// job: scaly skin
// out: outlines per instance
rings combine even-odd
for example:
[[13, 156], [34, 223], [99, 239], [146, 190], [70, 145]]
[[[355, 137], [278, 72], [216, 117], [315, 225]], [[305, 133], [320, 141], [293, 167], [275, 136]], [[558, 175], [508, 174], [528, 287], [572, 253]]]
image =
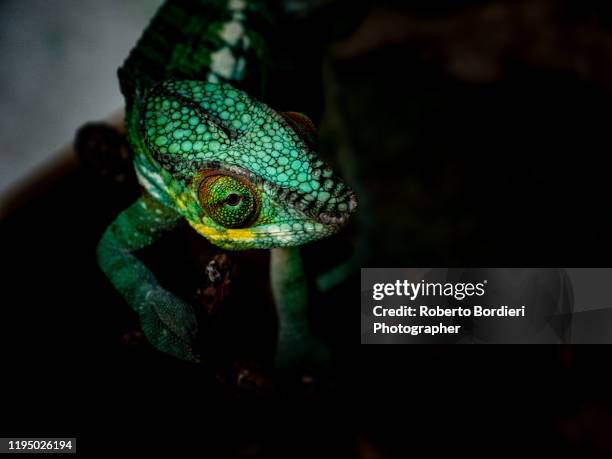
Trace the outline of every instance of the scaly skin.
[[[308, 331], [306, 313], [306, 286], [298, 246], [335, 233], [343, 226], [356, 205], [354, 194], [314, 153], [313, 124], [303, 115], [295, 113], [278, 113], [234, 86], [247, 82], [245, 75], [263, 74], [262, 65], [244, 68], [232, 51], [238, 45], [242, 54], [248, 55], [245, 37], [250, 44], [257, 35], [246, 28], [248, 13], [262, 13], [262, 4], [249, 5], [238, 0], [223, 2], [199, 2], [185, 15], [186, 2], [177, 0], [164, 5], [120, 71], [120, 78], [126, 99], [126, 125], [138, 179], [146, 191], [144, 196], [118, 216], [102, 237], [98, 249], [98, 259], [101, 267], [118, 290], [139, 315], [144, 332], [151, 343], [160, 350], [187, 360], [198, 361], [193, 349], [197, 328], [192, 307], [161, 287], [146, 266], [134, 255], [135, 251], [149, 245], [183, 218], [201, 235], [224, 249], [274, 248], [271, 266], [272, 287], [279, 314], [280, 329], [277, 362], [284, 366], [292, 365], [321, 347]], [[160, 36], [169, 27], [184, 34], [171, 45]], [[151, 49], [152, 44], [163, 40], [168, 61]], [[232, 58], [222, 66], [213, 56], [229, 54]], [[210, 20], [211, 11], [227, 19], [227, 23]], [[202, 53], [196, 64], [189, 58]], [[265, 52], [260, 50], [253, 55], [261, 57]]]

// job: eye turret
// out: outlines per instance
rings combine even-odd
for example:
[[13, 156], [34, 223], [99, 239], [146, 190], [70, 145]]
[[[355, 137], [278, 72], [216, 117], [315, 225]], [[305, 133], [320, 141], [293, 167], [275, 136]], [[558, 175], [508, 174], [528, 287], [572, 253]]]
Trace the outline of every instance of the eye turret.
[[215, 222], [227, 228], [241, 228], [248, 227], [257, 217], [259, 210], [258, 197], [249, 183], [244, 179], [232, 175], [218, 174], [212, 174], [207, 176], [201, 181], [198, 192], [200, 204]]

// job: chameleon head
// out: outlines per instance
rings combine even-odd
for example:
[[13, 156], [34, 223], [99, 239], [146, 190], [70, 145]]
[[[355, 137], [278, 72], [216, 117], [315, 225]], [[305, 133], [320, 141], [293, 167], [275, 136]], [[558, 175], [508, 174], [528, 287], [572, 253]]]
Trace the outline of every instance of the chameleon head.
[[214, 84], [198, 81], [172, 81], [161, 83], [146, 94], [140, 133], [142, 143], [158, 169], [154, 174], [174, 206], [198, 232], [215, 244], [226, 249], [270, 248], [296, 246], [334, 234], [344, 225], [357, 206], [355, 194], [315, 153], [314, 128], [308, 118], [298, 113], [279, 113], [227, 84]]

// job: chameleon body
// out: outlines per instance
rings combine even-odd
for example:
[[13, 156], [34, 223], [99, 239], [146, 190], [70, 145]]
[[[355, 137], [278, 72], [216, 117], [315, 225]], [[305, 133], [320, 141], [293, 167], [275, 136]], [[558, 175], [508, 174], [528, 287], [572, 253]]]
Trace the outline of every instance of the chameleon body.
[[240, 88], [249, 88], [257, 93], [264, 86], [267, 68], [265, 39], [254, 26], [270, 27], [274, 16], [266, 3], [239, 0], [199, 1], [173, 0], [164, 4], [124, 64], [119, 70], [121, 88], [126, 100], [126, 127], [137, 177], [146, 193], [116, 218], [103, 235], [97, 250], [99, 264], [116, 288], [139, 315], [143, 330], [149, 341], [160, 350], [188, 360], [199, 360], [192, 347], [198, 329], [192, 307], [159, 285], [154, 275], [133, 253], [149, 245], [184, 218], [195, 231], [214, 244], [228, 250], [270, 248], [272, 287], [279, 315], [278, 363], [289, 365], [320, 348], [307, 328], [305, 279], [297, 246], [338, 232], [357, 205], [354, 194], [315, 153], [314, 128], [306, 116], [296, 113], [278, 113]]

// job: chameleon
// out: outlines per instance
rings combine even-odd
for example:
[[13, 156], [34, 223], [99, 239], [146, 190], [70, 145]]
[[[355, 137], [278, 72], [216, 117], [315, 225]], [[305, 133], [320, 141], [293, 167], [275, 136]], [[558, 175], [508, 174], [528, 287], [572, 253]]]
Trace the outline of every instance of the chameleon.
[[225, 250], [270, 249], [270, 280], [279, 322], [276, 365], [287, 368], [313, 356], [325, 356], [325, 347], [313, 336], [308, 325], [306, 277], [298, 247], [339, 232], [358, 205], [354, 191], [316, 154], [316, 128], [306, 115], [295, 112], [277, 112], [261, 101], [270, 64], [270, 54], [264, 33], [279, 18], [279, 5], [270, 2], [237, 0], [168, 0], [162, 5], [118, 72], [120, 87], [125, 100], [125, 128], [135, 170], [143, 195], [117, 216], [104, 232], [97, 246], [97, 261], [105, 275], [137, 314], [146, 339], [158, 350], [191, 362], [202, 361], [193, 346], [198, 330], [193, 307], [160, 285], [153, 272], [135, 254], [184, 220], [200, 235]]

